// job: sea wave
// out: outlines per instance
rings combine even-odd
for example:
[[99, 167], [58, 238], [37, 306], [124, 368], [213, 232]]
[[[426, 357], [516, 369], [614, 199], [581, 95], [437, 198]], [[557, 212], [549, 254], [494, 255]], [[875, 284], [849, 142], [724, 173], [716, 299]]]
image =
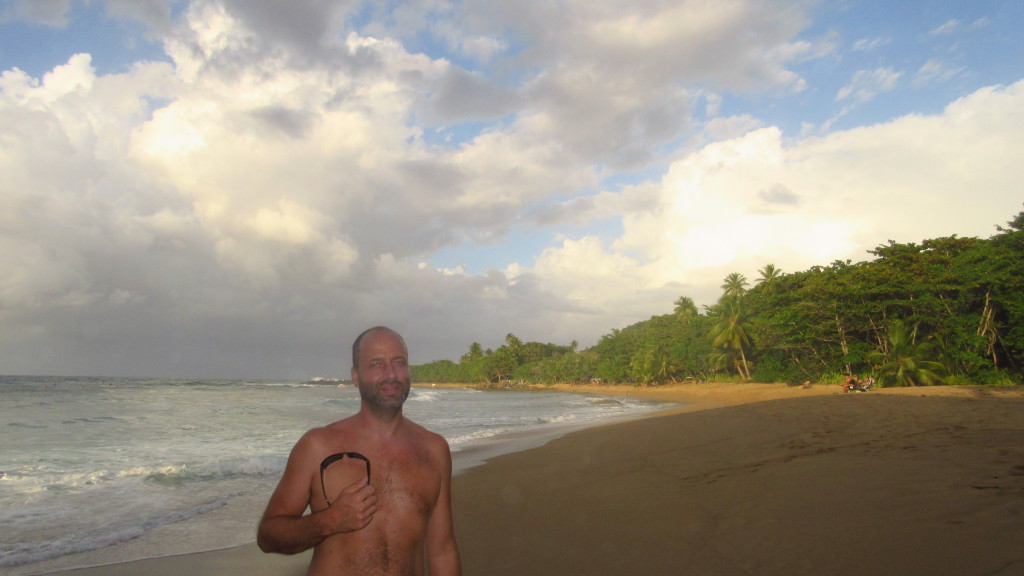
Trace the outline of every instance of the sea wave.
[[457, 451], [474, 442], [492, 439], [506, 432], [509, 432], [514, 429], [510, 427], [496, 427], [488, 429], [479, 429], [463, 434], [459, 434], [446, 438], [452, 451]]
[[65, 420], [61, 423], [70, 425], [79, 424], [95, 424], [118, 423], [123, 423], [128, 422], [126, 419], [109, 416], [99, 416], [95, 417], [82, 417]]
[[101, 469], [82, 473], [61, 473], [36, 469], [22, 469], [6, 471], [2, 479], [10, 488], [27, 497], [39, 492], [58, 493], [80, 492], [101, 487], [117, 482], [140, 480], [161, 485], [176, 486], [195, 481], [221, 480], [242, 477], [262, 477], [279, 475], [284, 469], [287, 459], [283, 454], [223, 459], [206, 463], [152, 466], [138, 466], [116, 470]]
[[437, 402], [440, 398], [440, 393], [434, 391], [413, 390], [407, 400], [417, 402]]
[[77, 531], [61, 537], [12, 543], [0, 543], [0, 567], [9, 567], [32, 563], [60, 556], [107, 547], [138, 537], [146, 532], [163, 525], [184, 521], [222, 507], [227, 503], [227, 496], [184, 509], [178, 509], [148, 518], [134, 524], [105, 523], [99, 529], [87, 531]]
[[232, 478], [242, 476], [270, 476], [280, 474], [284, 469], [286, 462], [286, 458], [282, 456], [257, 456], [255, 457], [234, 458], [199, 464], [175, 466], [166, 466], [151, 468], [143, 467], [125, 471], [122, 476], [142, 476], [147, 480], [159, 484], [178, 485], [193, 481], [205, 481]]
[[538, 423], [547, 424], [555, 424], [574, 423], [580, 421], [581, 419], [578, 414], [567, 413], [563, 414], [538, 418]]
[[83, 472], [61, 472], [35, 467], [23, 467], [5, 471], [3, 478], [8, 487], [11, 495], [17, 494], [26, 499], [30, 499], [36, 494], [48, 492], [56, 492], [61, 493], [75, 491], [83, 488], [96, 486], [117, 478], [117, 472], [102, 470]]

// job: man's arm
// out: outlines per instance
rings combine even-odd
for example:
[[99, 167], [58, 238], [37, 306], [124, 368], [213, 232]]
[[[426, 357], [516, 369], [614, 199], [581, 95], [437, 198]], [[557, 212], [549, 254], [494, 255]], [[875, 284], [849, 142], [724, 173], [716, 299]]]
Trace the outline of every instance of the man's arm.
[[315, 434], [311, 431], [302, 438], [292, 450], [284, 473], [269, 502], [258, 529], [257, 542], [262, 551], [286, 554], [296, 554], [312, 548], [333, 534], [358, 530], [368, 525], [376, 511], [377, 500], [373, 488], [365, 477], [343, 489], [328, 508], [307, 515], [303, 515], [309, 503], [311, 482], [314, 474], [319, 472], [318, 466]]
[[445, 439], [440, 438], [443, 453], [442, 464], [442, 484], [437, 503], [428, 522], [426, 538], [426, 549], [430, 576], [461, 576], [461, 562], [452, 519], [451, 492], [451, 481], [452, 467], [450, 450]]

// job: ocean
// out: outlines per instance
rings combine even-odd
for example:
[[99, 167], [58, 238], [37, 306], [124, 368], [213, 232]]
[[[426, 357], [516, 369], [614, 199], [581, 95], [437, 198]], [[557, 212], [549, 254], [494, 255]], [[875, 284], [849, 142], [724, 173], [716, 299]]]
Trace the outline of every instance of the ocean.
[[[9, 377], [0, 377], [0, 573], [14, 576], [229, 547], [254, 542], [256, 525], [296, 440], [309, 428], [324, 425], [354, 413], [359, 407], [358, 391], [350, 386], [293, 382], [176, 380], [107, 378]], [[405, 406], [405, 416], [444, 436], [451, 446], [456, 473], [493, 455], [527, 448], [576, 428], [665, 408], [664, 404], [626, 397], [606, 397], [554, 392], [494, 392], [446, 388], [414, 388]]]

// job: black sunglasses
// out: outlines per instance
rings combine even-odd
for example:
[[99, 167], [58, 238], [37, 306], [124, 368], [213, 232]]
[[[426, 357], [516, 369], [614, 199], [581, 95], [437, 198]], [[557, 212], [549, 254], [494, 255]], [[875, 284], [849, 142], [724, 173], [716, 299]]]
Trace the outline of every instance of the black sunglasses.
[[341, 452], [330, 455], [323, 460], [320, 465], [320, 474], [321, 486], [324, 494], [324, 498], [327, 502], [329, 506], [332, 505], [326, 492], [324, 477], [324, 472], [327, 467], [334, 463], [347, 457], [361, 460], [365, 462], [366, 468], [367, 481], [369, 482], [371, 470], [370, 460], [362, 454], [355, 452]]

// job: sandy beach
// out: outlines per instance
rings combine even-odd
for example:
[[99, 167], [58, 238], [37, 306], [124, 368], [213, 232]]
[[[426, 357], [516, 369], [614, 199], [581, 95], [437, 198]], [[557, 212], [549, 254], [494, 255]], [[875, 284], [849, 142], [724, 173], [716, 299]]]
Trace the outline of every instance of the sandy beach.
[[[454, 478], [455, 518], [465, 574], [534, 576], [663, 574], [736, 575], [853, 574], [1024, 576], [1024, 390], [963, 387], [896, 389], [843, 394], [838, 386], [788, 387], [780, 384], [690, 384], [645, 388], [587, 386], [564, 389], [606, 395], [627, 394], [691, 404], [638, 420], [589, 428], [554, 439], [544, 446], [497, 457]], [[250, 546], [64, 572], [76, 576], [214, 574], [299, 576], [309, 556], [267, 556]]]

